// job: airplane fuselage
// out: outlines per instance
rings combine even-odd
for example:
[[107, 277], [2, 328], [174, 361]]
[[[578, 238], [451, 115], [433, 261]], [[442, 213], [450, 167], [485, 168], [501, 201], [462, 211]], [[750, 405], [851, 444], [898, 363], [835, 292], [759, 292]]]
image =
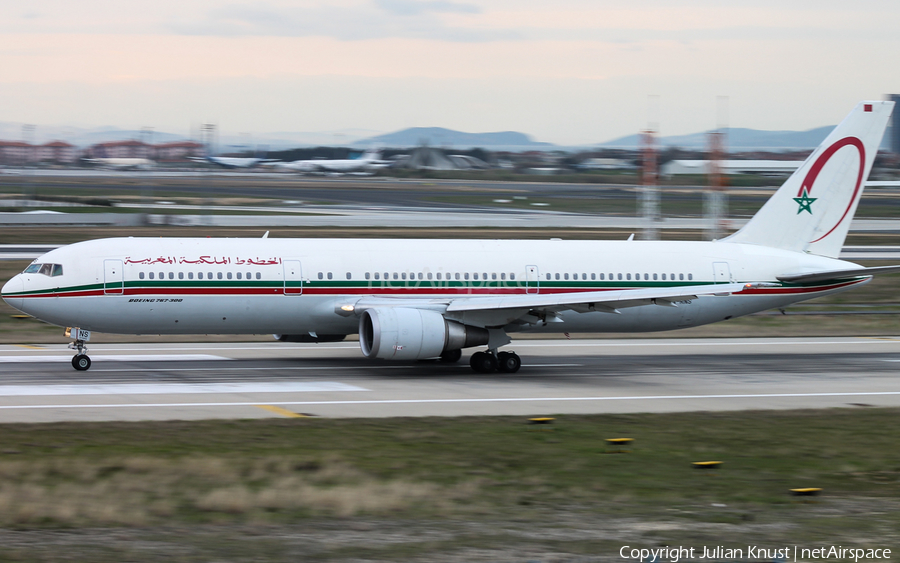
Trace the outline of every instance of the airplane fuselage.
[[[506, 331], [573, 332], [616, 332], [659, 331], [702, 325], [845, 290], [869, 281], [868, 277], [846, 281], [811, 284], [778, 283], [775, 276], [789, 272], [832, 270], [855, 266], [839, 260], [752, 245], [720, 242], [682, 242], [518, 240], [278, 239], [117, 238], [83, 242], [51, 251], [35, 262], [61, 265], [61, 274], [22, 273], [9, 281], [2, 291], [10, 305], [50, 323], [101, 332], [136, 334], [292, 334], [347, 335], [357, 332], [360, 319], [339, 309], [362, 298], [374, 297], [436, 307], [462, 296], [539, 295], [630, 289], [681, 287], [736, 282], [764, 285], [721, 295], [706, 295], [660, 306], [581, 312], [569, 310], [532, 322], [506, 326]], [[466, 324], [487, 325], [465, 312], [446, 313], [444, 317]]]

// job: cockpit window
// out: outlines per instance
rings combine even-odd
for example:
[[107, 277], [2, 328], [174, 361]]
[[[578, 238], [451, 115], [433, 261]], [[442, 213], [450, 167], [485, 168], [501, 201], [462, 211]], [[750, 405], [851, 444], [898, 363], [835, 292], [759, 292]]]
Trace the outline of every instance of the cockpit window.
[[24, 271], [24, 273], [41, 274], [54, 277], [63, 275], [63, 268], [61, 264], [51, 264], [47, 263], [43, 264], [37, 263], [31, 263]]

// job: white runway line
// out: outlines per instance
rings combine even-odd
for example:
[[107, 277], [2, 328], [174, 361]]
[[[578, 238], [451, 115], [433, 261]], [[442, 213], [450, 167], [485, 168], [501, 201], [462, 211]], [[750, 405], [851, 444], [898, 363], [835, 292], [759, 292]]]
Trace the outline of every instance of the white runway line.
[[[264, 401], [268, 405], [284, 406], [349, 405], [465, 403], [558, 402], [589, 401], [641, 401], [686, 399], [690, 400], [707, 399], [749, 399], [843, 397], [900, 396], [900, 391], [886, 391], [884, 392], [856, 392], [748, 394], [644, 396], [516, 398], [454, 399], [408, 399], [327, 401]], [[223, 407], [258, 406], [258, 402], [217, 402], [195, 403], [130, 403], [108, 404], [68, 404], [46, 405], [0, 405], [0, 410], [43, 409], [85, 409], [90, 408], [105, 409], [142, 407], [147, 408], [182, 407]]]
[[[139, 362], [162, 361], [199, 361], [222, 360], [233, 360], [223, 356], [204, 354], [149, 355], [101, 355], [89, 354], [93, 362], [100, 362], [104, 361], [117, 362]], [[55, 362], [66, 363], [71, 362], [74, 352], [69, 355], [63, 356], [54, 355], [32, 356], [0, 356], [0, 363], [36, 363]]]
[[51, 396], [161, 394], [274, 393], [368, 391], [367, 389], [337, 382], [257, 382], [253, 383], [200, 383], [196, 384], [180, 383], [134, 384], [93, 384], [71, 385], [0, 385], [0, 397], [17, 396]]

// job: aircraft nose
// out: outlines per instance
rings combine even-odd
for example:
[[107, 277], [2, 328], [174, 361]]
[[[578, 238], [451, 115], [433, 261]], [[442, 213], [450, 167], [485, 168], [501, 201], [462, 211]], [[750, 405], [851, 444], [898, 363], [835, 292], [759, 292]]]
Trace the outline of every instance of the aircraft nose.
[[3, 288], [0, 291], [0, 296], [11, 306], [19, 310], [22, 310], [22, 306], [23, 298], [13, 296], [24, 291], [24, 281], [20, 275], [16, 275], [4, 284]]

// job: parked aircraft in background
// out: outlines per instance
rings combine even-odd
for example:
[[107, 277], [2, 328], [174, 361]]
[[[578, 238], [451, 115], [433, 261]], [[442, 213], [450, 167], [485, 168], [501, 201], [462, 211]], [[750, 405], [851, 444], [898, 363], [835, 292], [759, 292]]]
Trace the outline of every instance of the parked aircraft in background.
[[300, 160], [289, 162], [278, 162], [270, 165], [278, 169], [301, 173], [331, 173], [342, 174], [372, 172], [376, 169], [387, 167], [391, 161], [381, 160], [380, 151], [370, 149], [365, 151], [358, 159], [320, 159]]
[[87, 158], [83, 160], [101, 167], [116, 170], [147, 170], [156, 167], [156, 162], [152, 160], [144, 158]]
[[189, 157], [191, 161], [200, 162], [206, 162], [230, 169], [248, 169], [264, 163], [277, 162], [279, 159], [269, 159], [258, 157], [234, 157], [212, 156], [207, 156], [203, 157]]
[[460, 360], [464, 348], [485, 347], [470, 356], [470, 365], [476, 372], [516, 372], [522, 364], [517, 353], [499, 350], [511, 342], [509, 333], [645, 332], [704, 325], [847, 290], [869, 282], [874, 274], [900, 271], [900, 266], [866, 268], [838, 258], [894, 104], [874, 101], [860, 103], [740, 231], [722, 240], [709, 242], [647, 241], [313, 239], [120, 238], [93, 240], [65, 246], [44, 254], [3, 286], [2, 297], [12, 306], [39, 319], [65, 327], [77, 353], [71, 362], [77, 370], [89, 369], [91, 362], [85, 352], [91, 331], [134, 334], [276, 334], [280, 340], [314, 342], [339, 340], [358, 333], [362, 354], [369, 358], [408, 360], [435, 358], [450, 362]]

